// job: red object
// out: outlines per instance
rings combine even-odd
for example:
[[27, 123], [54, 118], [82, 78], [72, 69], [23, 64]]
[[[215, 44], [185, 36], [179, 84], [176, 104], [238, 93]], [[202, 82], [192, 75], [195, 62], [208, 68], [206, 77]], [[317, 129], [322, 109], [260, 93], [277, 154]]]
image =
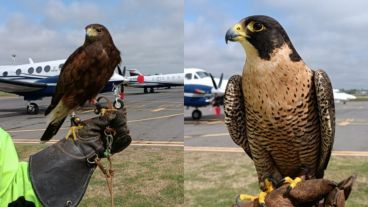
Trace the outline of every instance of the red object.
[[140, 75], [138, 75], [137, 79], [138, 83], [144, 83], [144, 76]]
[[125, 96], [125, 94], [126, 93], [123, 92], [119, 93], [119, 98], [122, 100], [124, 100]]
[[221, 108], [218, 106], [215, 107], [215, 112], [216, 116], [220, 116], [221, 112]]

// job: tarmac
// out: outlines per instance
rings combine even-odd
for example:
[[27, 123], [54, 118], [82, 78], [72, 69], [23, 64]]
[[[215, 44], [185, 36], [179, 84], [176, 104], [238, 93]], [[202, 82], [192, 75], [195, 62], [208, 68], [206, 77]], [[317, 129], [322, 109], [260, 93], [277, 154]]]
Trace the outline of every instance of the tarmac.
[[[347, 102], [346, 104], [340, 103], [335, 103], [336, 113], [336, 128], [334, 145], [333, 150], [338, 151], [368, 151], [368, 102]], [[219, 117], [215, 116], [212, 107], [199, 108], [201, 109], [203, 115], [201, 120], [197, 121], [192, 120], [191, 117], [192, 108], [184, 110], [184, 140], [185, 150], [193, 150], [193, 147], [202, 147], [196, 149], [200, 149], [205, 152], [207, 148], [214, 149], [218, 148], [223, 149], [239, 148], [232, 140], [228, 132], [224, 123], [224, 116], [220, 115]]]
[[[149, 143], [161, 145], [169, 143], [176, 145], [182, 145], [184, 136], [183, 125], [184, 121], [183, 114], [183, 87], [177, 87], [169, 89], [155, 90], [155, 93], [144, 94], [142, 89], [129, 87], [125, 89], [125, 105], [127, 109], [128, 126], [134, 143], [136, 145]], [[36, 115], [31, 115], [26, 113], [26, 108], [27, 102], [23, 100], [23, 97], [17, 96], [4, 96], [0, 98], [0, 127], [10, 133], [15, 142], [37, 142], [42, 135], [46, 127], [46, 120], [44, 112], [50, 102], [51, 98], [49, 97], [39, 101], [34, 101], [40, 106], [40, 112]], [[93, 111], [93, 106], [86, 106], [76, 112], [77, 116], [83, 120], [97, 116]], [[56, 140], [65, 137], [71, 122], [67, 119], [58, 133], [52, 140]], [[113, 93], [105, 93], [100, 95], [106, 96], [113, 100]]]

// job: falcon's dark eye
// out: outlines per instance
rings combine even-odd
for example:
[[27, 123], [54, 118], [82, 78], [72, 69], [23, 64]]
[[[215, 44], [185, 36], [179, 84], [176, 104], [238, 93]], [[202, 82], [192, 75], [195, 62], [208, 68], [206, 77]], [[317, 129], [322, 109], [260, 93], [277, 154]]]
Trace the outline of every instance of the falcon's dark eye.
[[97, 32], [101, 32], [102, 30], [99, 28], [96, 29]]
[[261, 30], [263, 26], [261, 23], [256, 22], [253, 26], [254, 30], [257, 31]]
[[265, 26], [261, 23], [253, 21], [249, 23], [247, 27], [251, 32], [259, 32], [265, 29]]

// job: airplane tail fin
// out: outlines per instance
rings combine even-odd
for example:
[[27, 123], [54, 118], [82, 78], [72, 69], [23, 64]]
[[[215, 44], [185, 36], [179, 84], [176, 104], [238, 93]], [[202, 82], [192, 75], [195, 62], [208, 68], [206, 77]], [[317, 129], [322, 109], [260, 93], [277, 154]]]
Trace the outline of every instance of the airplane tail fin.
[[143, 75], [139, 70], [135, 69], [130, 69], [128, 70], [131, 77], [132, 76], [139, 76], [139, 75], [143, 76]]

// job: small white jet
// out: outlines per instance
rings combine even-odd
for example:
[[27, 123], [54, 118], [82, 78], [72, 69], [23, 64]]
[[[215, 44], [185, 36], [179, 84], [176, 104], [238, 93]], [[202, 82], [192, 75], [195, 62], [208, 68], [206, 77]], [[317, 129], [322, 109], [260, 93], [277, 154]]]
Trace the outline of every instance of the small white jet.
[[352, 100], [356, 99], [356, 96], [342, 92], [338, 89], [333, 89], [334, 96], [334, 100], [337, 102], [341, 102], [345, 104], [349, 101]]
[[[144, 93], [148, 93], [148, 89], [150, 89], [150, 93], [154, 93], [154, 88], [169, 88], [172, 86], [183, 86], [184, 84], [184, 74], [182, 73], [164, 74], [148, 75], [144, 75], [136, 69], [129, 69], [129, 76], [126, 77], [127, 81], [127, 86], [132, 87], [138, 88], [142, 88], [144, 89]], [[123, 73], [118, 72], [124, 76], [125, 71], [125, 67]]]
[[[35, 62], [30, 58], [28, 64], [16, 65], [8, 65], [0, 66], [0, 91], [16, 94], [24, 97], [24, 100], [29, 102], [26, 109], [28, 114], [36, 114], [39, 112], [39, 108], [37, 104], [30, 101], [40, 100], [44, 97], [51, 96], [54, 94], [58, 78], [62, 67], [66, 60], [58, 60], [42, 62]], [[127, 81], [123, 76], [116, 73], [115, 72], [101, 92], [106, 92], [115, 90], [120, 91], [120, 85]]]

